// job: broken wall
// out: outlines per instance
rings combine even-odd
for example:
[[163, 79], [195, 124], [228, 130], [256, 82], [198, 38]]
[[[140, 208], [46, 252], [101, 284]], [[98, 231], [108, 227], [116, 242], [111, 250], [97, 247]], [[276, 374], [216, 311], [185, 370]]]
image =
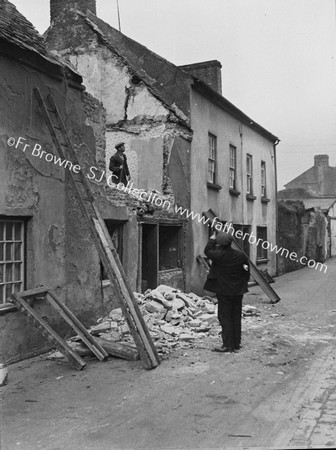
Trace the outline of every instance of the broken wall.
[[288, 250], [290, 253], [294, 252], [298, 255], [297, 260], [292, 260], [288, 257], [287, 252], [283, 251], [278, 253], [278, 265], [279, 275], [306, 267], [306, 265], [300, 263], [299, 259], [304, 256], [309, 260], [313, 260], [317, 262], [324, 262], [329, 255], [328, 251], [329, 233], [328, 220], [321, 210], [305, 210], [304, 205], [301, 201], [279, 201], [278, 204], [278, 246]]

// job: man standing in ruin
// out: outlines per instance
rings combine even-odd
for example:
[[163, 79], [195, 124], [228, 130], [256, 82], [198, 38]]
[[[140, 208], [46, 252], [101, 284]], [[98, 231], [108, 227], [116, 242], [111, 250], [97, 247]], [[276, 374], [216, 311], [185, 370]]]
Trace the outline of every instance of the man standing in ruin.
[[117, 150], [115, 154], [110, 158], [109, 169], [113, 173], [112, 178], [113, 183], [117, 184], [122, 183], [126, 186], [130, 178], [130, 174], [127, 162], [127, 158], [125, 152], [125, 142], [120, 142], [114, 146]]
[[222, 336], [223, 346], [217, 347], [212, 351], [223, 352], [233, 352], [241, 347], [241, 329], [242, 301], [244, 293], [248, 291], [247, 287], [250, 274], [248, 257], [241, 251], [233, 249], [231, 245], [233, 238], [231, 234], [221, 232], [217, 234], [213, 234], [206, 246], [204, 252], [212, 261], [209, 274], [203, 289], [216, 293], [218, 301], [218, 319], [222, 328]]

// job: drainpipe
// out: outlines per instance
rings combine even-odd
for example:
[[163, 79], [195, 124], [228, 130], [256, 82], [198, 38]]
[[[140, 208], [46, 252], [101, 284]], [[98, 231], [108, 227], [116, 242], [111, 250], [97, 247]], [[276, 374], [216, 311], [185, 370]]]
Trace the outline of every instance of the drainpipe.
[[[274, 143], [274, 161], [275, 181], [275, 192], [276, 214], [275, 218], [276, 222], [276, 244], [278, 244], [278, 236], [279, 232], [278, 225], [278, 206], [277, 187], [277, 168], [276, 151], [276, 147], [279, 143], [280, 141], [278, 138]], [[276, 276], [278, 276], [278, 255], [276, 255]]]

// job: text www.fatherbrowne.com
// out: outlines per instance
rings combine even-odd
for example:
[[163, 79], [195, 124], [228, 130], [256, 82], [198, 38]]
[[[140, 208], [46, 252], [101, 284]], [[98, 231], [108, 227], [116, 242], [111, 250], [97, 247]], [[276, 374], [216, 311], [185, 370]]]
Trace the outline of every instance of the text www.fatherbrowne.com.
[[175, 206], [175, 211], [181, 215], [185, 215], [186, 218], [191, 218], [192, 220], [196, 220], [200, 223], [214, 228], [215, 230], [229, 233], [236, 238], [243, 241], [247, 239], [250, 244], [259, 245], [264, 249], [266, 249], [286, 257], [293, 261], [298, 262], [303, 265], [322, 271], [323, 269], [325, 274], [327, 270], [327, 265], [308, 258], [304, 256], [299, 257], [296, 252], [291, 252], [287, 249], [260, 238], [254, 235], [252, 230], [250, 234], [241, 230], [235, 230], [231, 223], [224, 224], [220, 222], [218, 216], [211, 220], [211, 219], [199, 213], [195, 213], [184, 208]]
[[[291, 260], [314, 269], [327, 272], [327, 265], [321, 263], [303, 256], [299, 257], [296, 252], [291, 252], [287, 249], [271, 243], [255, 236], [252, 231], [251, 233], [243, 233], [242, 230], [235, 230], [231, 223], [222, 224], [217, 216], [212, 220], [202, 214], [194, 212], [180, 206], [174, 205], [175, 213], [213, 228], [217, 231], [223, 231], [229, 233], [234, 237], [243, 241], [247, 239], [250, 244], [259, 245], [263, 248], [284, 256]], [[7, 141], [7, 146], [18, 148], [25, 153], [29, 148], [31, 155], [40, 159], [44, 159], [48, 162], [59, 166], [78, 174], [82, 169], [79, 165], [75, 165], [70, 161], [61, 158], [51, 153], [44, 151], [40, 145], [36, 143], [32, 149], [31, 145], [26, 143], [26, 139], [21, 137], [17, 139], [10, 137]], [[114, 175], [110, 175], [106, 180], [107, 184], [111, 187], [124, 192], [136, 198], [153, 204], [169, 211], [172, 207], [170, 201], [159, 196], [155, 193], [148, 193], [142, 189], [133, 188], [133, 183], [129, 181], [126, 186], [122, 183], [117, 184], [113, 182]], [[91, 166], [89, 170], [90, 174], [85, 174], [90, 181], [101, 182], [107, 173], [103, 171], [99, 178], [96, 177], [97, 167]]]

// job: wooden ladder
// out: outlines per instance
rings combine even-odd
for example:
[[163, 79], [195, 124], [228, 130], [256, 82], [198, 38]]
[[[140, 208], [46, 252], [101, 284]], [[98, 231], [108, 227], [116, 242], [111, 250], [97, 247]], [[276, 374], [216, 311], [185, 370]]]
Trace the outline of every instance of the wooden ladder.
[[108, 354], [105, 350], [91, 335], [68, 307], [61, 302], [53, 292], [45, 288], [39, 288], [12, 294], [11, 299], [21, 312], [31, 318], [34, 324], [49, 341], [54, 343], [76, 368], [80, 370], [87, 365], [77, 354], [55, 331], [45, 320], [38, 315], [32, 306], [28, 303], [29, 299], [42, 298], [48, 302], [77, 333], [81, 339], [96, 356], [101, 361], [107, 358]]
[[[158, 354], [128, 282], [118, 255], [100, 212], [94, 203], [94, 199], [89, 182], [80, 169], [78, 173], [68, 170], [69, 178], [85, 221], [89, 227], [90, 233], [109, 279], [115, 291], [118, 295], [119, 303], [141, 358], [146, 369], [152, 369], [158, 366], [160, 362]], [[47, 95], [46, 99], [43, 98], [39, 89], [35, 87], [34, 92], [38, 102], [46, 118], [46, 123], [49, 129], [51, 136], [59, 154], [63, 158], [79, 166], [79, 162], [55, 103], [51, 94]]]

